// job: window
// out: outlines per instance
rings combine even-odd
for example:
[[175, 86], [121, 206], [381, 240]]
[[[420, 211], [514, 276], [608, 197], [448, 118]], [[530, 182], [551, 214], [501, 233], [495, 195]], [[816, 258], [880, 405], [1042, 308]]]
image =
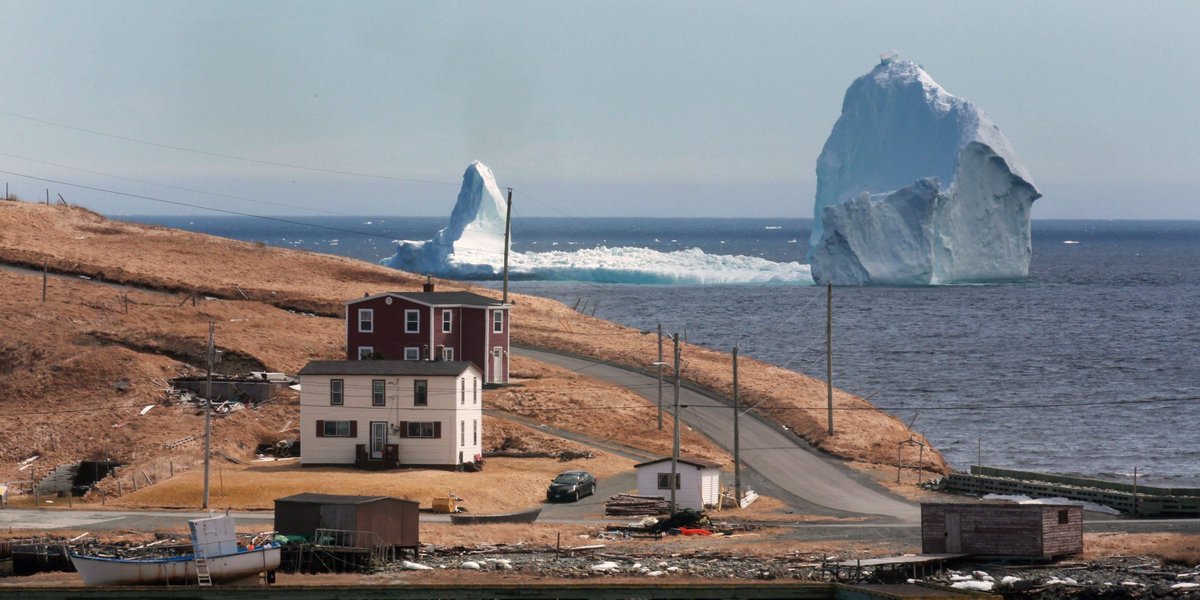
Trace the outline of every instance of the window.
[[352, 421], [317, 420], [317, 437], [356, 437], [356, 422]]
[[330, 396], [330, 405], [340, 406], [344, 404], [344, 380], [340, 379], [331, 379], [329, 384]]
[[[658, 483], [658, 489], [670, 489], [670, 473], [660, 473], [657, 475]], [[676, 473], [675, 484], [675, 489], [681, 489], [681, 473]]]
[[409, 361], [416, 361], [420, 360], [420, 349], [417, 347], [405, 347], [404, 352], [404, 360]]
[[442, 348], [442, 360], [447, 361], [454, 361], [454, 348]]
[[458, 381], [460, 390], [460, 405], [465, 405], [466, 397], [465, 379], [460, 378]]
[[373, 332], [373, 309], [359, 309], [358, 314], [358, 331], [361, 332], [368, 333]]
[[460, 446], [465, 446], [465, 421], [460, 421]]
[[428, 406], [428, 384], [427, 380], [414, 380], [414, 406]]
[[478, 419], [473, 420], [473, 444], [478, 444]]
[[1069, 511], [1066, 509], [1059, 509], [1058, 512], [1058, 522], [1061, 526], [1069, 523]]
[[420, 333], [420, 311], [409, 309], [405, 311], [405, 333]]
[[374, 348], [370, 346], [359, 346], [358, 349], [358, 360], [371, 360], [374, 356]]
[[442, 325], [441, 329], [443, 333], [452, 333], [452, 324], [453, 314], [452, 310], [448, 309], [442, 309]]
[[472, 380], [473, 404], [478, 404], [478, 386], [477, 379], [473, 377]]
[[404, 433], [410, 438], [440, 438], [440, 422], [406, 422]]
[[381, 379], [372, 380], [372, 406], [386, 406], [386, 401], [385, 395], [386, 391], [386, 381]]
[[492, 312], [493, 320], [493, 333], [502, 333], [504, 330], [504, 315], [503, 311], [496, 310]]

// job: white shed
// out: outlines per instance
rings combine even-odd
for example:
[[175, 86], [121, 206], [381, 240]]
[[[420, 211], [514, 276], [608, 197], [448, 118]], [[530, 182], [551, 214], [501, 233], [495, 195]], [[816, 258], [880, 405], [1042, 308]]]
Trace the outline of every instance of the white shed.
[[[714, 506], [718, 505], [720, 492], [719, 473], [720, 464], [697, 458], [682, 458], [677, 459], [676, 502], [677, 508], [699, 510], [707, 506]], [[670, 499], [670, 491], [671, 457], [665, 457], [635, 465], [637, 476], [638, 494], [645, 496], [657, 496]]]

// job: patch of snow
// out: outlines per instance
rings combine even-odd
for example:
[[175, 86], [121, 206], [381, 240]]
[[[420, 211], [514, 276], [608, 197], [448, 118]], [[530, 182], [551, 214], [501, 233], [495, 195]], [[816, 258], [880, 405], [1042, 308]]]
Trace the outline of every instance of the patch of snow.
[[472, 561], [466, 561], [461, 564], [459, 568], [470, 570], [482, 570], [482, 566], [478, 562]]
[[973, 580], [959, 581], [951, 584], [952, 588], [987, 592], [992, 590], [994, 586], [994, 582], [990, 581], [979, 581], [971, 579]]
[[591, 571], [596, 572], [609, 573], [618, 570], [619, 566], [616, 562], [610, 561], [605, 561], [591, 566]]
[[401, 563], [401, 567], [405, 570], [432, 570], [432, 567], [418, 563], [406, 560]]

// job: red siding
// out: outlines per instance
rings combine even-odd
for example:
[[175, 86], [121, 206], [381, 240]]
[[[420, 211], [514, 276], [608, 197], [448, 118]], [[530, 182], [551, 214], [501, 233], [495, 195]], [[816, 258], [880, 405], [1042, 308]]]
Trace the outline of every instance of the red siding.
[[[1078, 553], [1082, 551], [1082, 510], [1077, 506], [1014, 505], [996, 504], [923, 504], [921, 517], [922, 551], [926, 553], [947, 553], [946, 513], [960, 514], [961, 552], [975, 555], [1038, 558]], [[1067, 510], [1068, 524], [1058, 524], [1059, 510]]]
[[[509, 332], [511, 325], [508, 309], [504, 309], [504, 330], [501, 334], [492, 332], [491, 308], [454, 306], [450, 307], [437, 306], [431, 307], [395, 297], [380, 297], [357, 301], [346, 305], [346, 360], [357, 360], [359, 347], [369, 346], [384, 359], [403, 360], [405, 347], [415, 347], [420, 349], [422, 359], [440, 359], [442, 347], [454, 348], [454, 360], [470, 361], [485, 374], [485, 383], [507, 383], [509, 367]], [[374, 309], [374, 331], [369, 333], [358, 332], [358, 309]], [[405, 310], [418, 310], [420, 315], [420, 333], [405, 333]], [[496, 345], [503, 348], [501, 373], [492, 373], [491, 351]], [[453, 311], [452, 332], [442, 333], [442, 311], [445, 307]], [[430, 326], [434, 345], [430, 346]], [[390, 305], [385, 301], [389, 298], [393, 301]]]

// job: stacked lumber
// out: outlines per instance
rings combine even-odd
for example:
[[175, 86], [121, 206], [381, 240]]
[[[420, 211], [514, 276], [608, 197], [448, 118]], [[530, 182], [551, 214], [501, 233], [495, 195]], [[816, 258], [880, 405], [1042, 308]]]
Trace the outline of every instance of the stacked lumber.
[[629, 494], [618, 494], [611, 497], [605, 504], [605, 514], [609, 516], [632, 516], [670, 514], [670, 504], [667, 499], [656, 496], [641, 496]]

